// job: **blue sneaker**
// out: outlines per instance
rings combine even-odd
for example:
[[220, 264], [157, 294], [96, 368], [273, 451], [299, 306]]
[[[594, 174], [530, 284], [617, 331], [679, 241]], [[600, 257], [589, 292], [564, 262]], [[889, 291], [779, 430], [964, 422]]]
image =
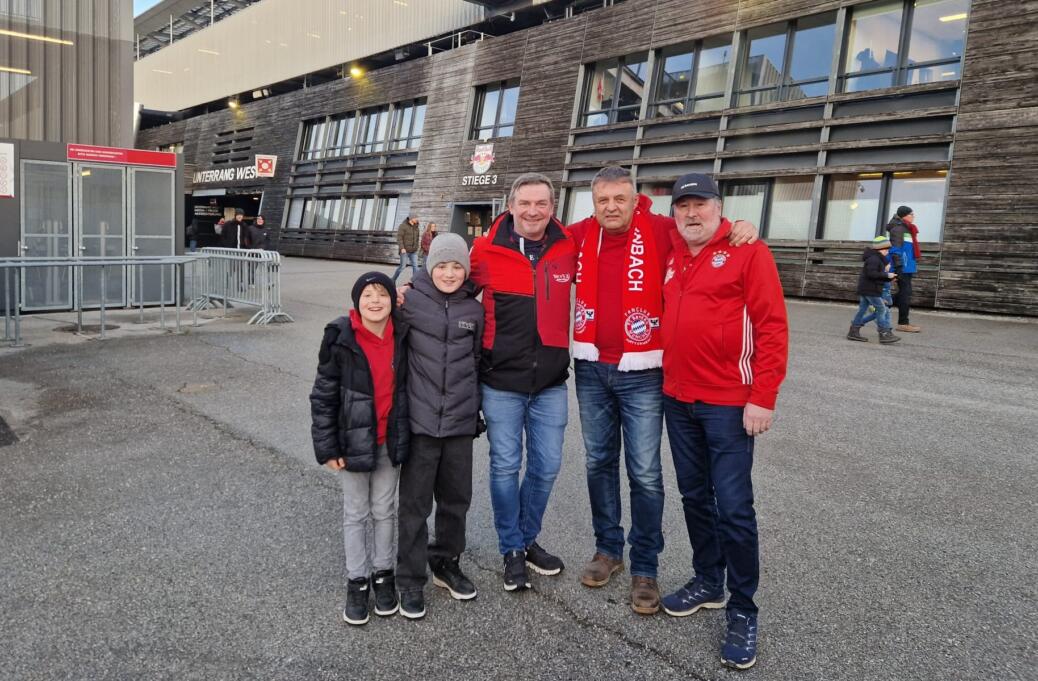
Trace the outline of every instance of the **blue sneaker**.
[[748, 669], [756, 663], [757, 637], [757, 615], [738, 611], [730, 611], [727, 615], [727, 631], [726, 638], [721, 651], [721, 661], [723, 665], [740, 670]]
[[725, 602], [723, 588], [719, 586], [714, 587], [707, 585], [697, 577], [673, 593], [661, 598], [661, 604], [665, 612], [672, 616], [681, 617], [690, 615], [701, 609], [716, 609], [725, 607]]

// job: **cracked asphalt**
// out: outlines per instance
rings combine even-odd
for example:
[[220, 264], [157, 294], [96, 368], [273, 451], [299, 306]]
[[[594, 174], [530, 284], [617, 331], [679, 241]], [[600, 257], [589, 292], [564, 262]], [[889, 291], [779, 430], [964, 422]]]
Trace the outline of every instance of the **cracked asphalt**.
[[[322, 326], [346, 307], [351, 282], [367, 265], [287, 258], [283, 276], [283, 299], [296, 324], [247, 328], [245, 310], [177, 335], [152, 332], [101, 341], [35, 338], [27, 349], [0, 349], [0, 413], [19, 440], [0, 448], [0, 679], [730, 679], [1038, 679], [1036, 483], [1038, 479], [1038, 323], [920, 312], [912, 319], [925, 329], [892, 348], [844, 341], [851, 306], [790, 301], [791, 360], [774, 430], [758, 440], [754, 475], [762, 546], [760, 655], [756, 669], [729, 673], [717, 663], [724, 614], [712, 610], [688, 618], [640, 617], [628, 609], [626, 575], [597, 591], [578, 584], [579, 567], [593, 552], [577, 406], [572, 390], [564, 464], [547, 513], [541, 544], [562, 556], [568, 567], [559, 577], [534, 576], [535, 589], [517, 595], [503, 592], [489, 501], [485, 439], [476, 441], [473, 502], [464, 565], [480, 590], [476, 601], [456, 602], [429, 585], [426, 619], [374, 618], [365, 628], [347, 627], [338, 616], [344, 598], [340, 487], [312, 460], [308, 399]], [[660, 579], [665, 590], [679, 587], [689, 576], [691, 558], [665, 439], [665, 542]]]

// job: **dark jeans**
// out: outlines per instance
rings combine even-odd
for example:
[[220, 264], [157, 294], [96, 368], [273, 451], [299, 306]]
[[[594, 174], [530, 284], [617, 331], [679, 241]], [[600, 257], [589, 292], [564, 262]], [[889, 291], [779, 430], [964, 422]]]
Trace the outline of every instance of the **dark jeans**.
[[742, 423], [743, 407], [710, 405], [702, 402], [685, 403], [665, 395], [664, 412], [686, 524], [692, 549], [694, 574], [710, 585], [721, 586], [727, 572], [728, 610], [756, 613], [757, 607], [753, 600], [759, 582], [759, 548], [751, 477], [754, 439], [746, 434]]
[[[472, 435], [442, 438], [412, 434], [410, 457], [401, 468], [399, 489], [397, 582], [400, 588], [421, 588], [427, 581], [427, 558], [452, 558], [460, 555], [465, 549], [466, 516], [472, 498], [472, 459], [473, 439]], [[427, 520], [431, 513], [434, 497], [436, 502], [435, 527], [435, 540], [429, 545]]]
[[587, 480], [597, 552], [615, 559], [623, 559], [625, 536], [621, 523], [620, 464], [621, 436], [631, 497], [631, 527], [628, 537], [632, 575], [657, 578], [658, 554], [663, 550], [664, 542], [661, 528], [664, 500], [660, 450], [662, 431], [662, 373], [660, 369], [620, 372], [615, 365], [576, 359], [574, 366], [582, 430], [586, 451]]
[[915, 274], [899, 274], [897, 278], [898, 288], [896, 295], [894, 297], [894, 304], [898, 310], [898, 325], [905, 325], [910, 324], [909, 318], [910, 312], [910, 305], [912, 293], [912, 280]]

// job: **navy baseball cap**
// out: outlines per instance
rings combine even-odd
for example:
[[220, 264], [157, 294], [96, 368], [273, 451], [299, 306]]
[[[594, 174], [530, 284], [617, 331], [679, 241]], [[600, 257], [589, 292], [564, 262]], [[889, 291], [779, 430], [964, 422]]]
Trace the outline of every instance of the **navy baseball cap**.
[[708, 175], [696, 173], [692, 173], [681, 176], [673, 185], [672, 194], [672, 202], [676, 202], [683, 197], [692, 196], [703, 198], [720, 198], [720, 192], [714, 180]]

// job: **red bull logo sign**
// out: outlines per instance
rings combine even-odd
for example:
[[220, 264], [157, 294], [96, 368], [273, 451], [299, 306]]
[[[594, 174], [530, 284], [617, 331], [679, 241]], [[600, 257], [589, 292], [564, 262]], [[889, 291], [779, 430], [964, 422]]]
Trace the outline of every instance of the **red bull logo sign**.
[[488, 174], [495, 161], [495, 157], [493, 149], [493, 144], [477, 144], [470, 159], [473, 175], [466, 175], [462, 177], [462, 186], [495, 185], [498, 183], [498, 174]]

